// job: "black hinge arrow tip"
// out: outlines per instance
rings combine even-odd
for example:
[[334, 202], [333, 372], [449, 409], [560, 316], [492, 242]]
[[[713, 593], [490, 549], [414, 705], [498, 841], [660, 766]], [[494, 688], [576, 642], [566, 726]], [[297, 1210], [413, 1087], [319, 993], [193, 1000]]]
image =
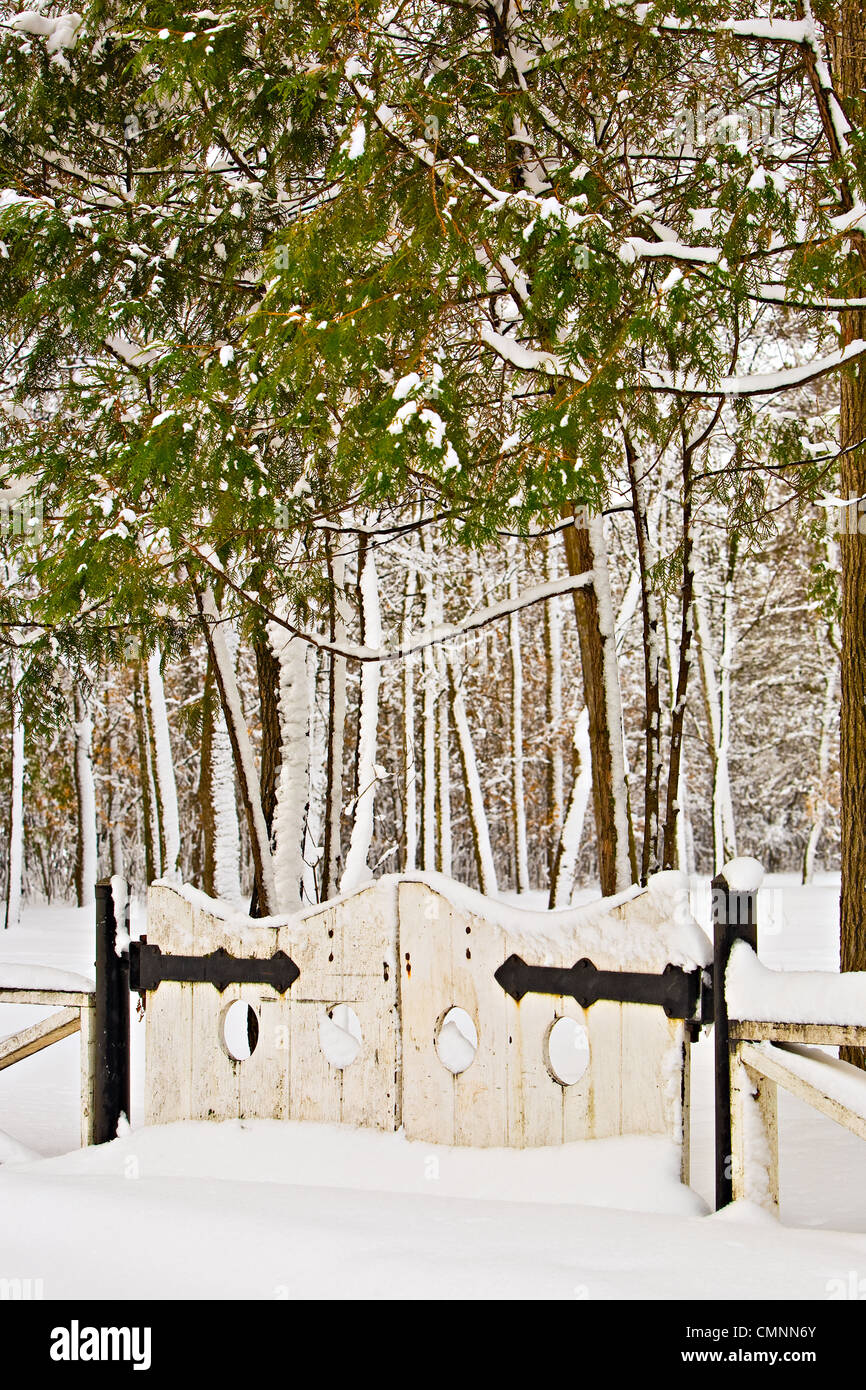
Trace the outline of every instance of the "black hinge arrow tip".
[[517, 954], [512, 954], [495, 972], [494, 977], [497, 982], [515, 1001], [520, 1002], [528, 987], [524, 982], [526, 972], [528, 968], [523, 960]]

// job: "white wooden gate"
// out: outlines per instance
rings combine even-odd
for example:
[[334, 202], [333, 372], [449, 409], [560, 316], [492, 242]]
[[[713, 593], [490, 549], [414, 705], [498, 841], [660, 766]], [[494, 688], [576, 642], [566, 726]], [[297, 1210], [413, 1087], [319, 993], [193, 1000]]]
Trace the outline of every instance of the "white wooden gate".
[[[601, 970], [660, 972], [669, 964], [699, 970], [711, 959], [709, 943], [688, 913], [686, 888], [678, 875], [661, 875], [649, 885], [581, 910], [535, 913], [494, 903], [437, 875], [388, 876], [344, 899], [284, 920], [222, 919], [218, 905], [191, 891], [156, 884], [150, 891], [147, 942], [167, 955], [203, 956], [221, 948], [237, 959], [287, 953], [301, 974], [282, 995], [269, 985], [229, 984], [221, 993], [211, 983], [164, 980], [147, 997], [147, 1122], [248, 1117], [345, 1122], [388, 1130], [403, 1128], [408, 1138], [449, 1145], [526, 1147], [630, 1133], [667, 1135], [681, 1147], [687, 1176], [688, 1047], [683, 1019], [668, 1019], [661, 1007], [600, 1001], [583, 1010], [573, 998], [528, 993], [518, 1004], [495, 980], [495, 972], [512, 953], [533, 964], [568, 967], [587, 957]], [[585, 1071], [572, 1085], [558, 1079], [550, 1032], [562, 1017], [585, 1050]], [[224, 1034], [228, 1009], [238, 1000], [249, 1006], [255, 1017], [257, 1045], [243, 1061], [232, 1055]], [[455, 1008], [466, 1012], [461, 1026], [478, 1039], [473, 1061], [457, 1074], [440, 1032]], [[334, 1053], [330, 1035], [339, 1024], [345, 1051]]]

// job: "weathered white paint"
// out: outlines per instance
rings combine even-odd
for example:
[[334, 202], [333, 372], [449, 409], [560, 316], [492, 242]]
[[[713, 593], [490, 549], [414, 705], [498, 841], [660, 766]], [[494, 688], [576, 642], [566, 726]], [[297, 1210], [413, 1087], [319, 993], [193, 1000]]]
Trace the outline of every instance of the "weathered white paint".
[[[661, 957], [647, 958], [649, 896], [639, 891], [589, 919], [556, 915], [556, 929], [539, 931], [535, 914], [484, 913], [485, 900], [431, 885], [421, 875], [378, 879], [355, 894], [269, 924], [219, 914], [221, 905], [160, 883], [149, 890], [148, 941], [166, 952], [205, 954], [221, 946], [236, 956], [267, 956], [284, 949], [300, 967], [300, 978], [283, 997], [267, 986], [230, 986], [221, 995], [211, 985], [164, 982], [148, 996], [146, 1114], [149, 1124], [197, 1118], [257, 1117], [340, 1122], [391, 1130], [404, 1126], [408, 1138], [451, 1145], [528, 1147], [629, 1133], [668, 1135], [684, 1149], [683, 1168], [687, 1171], [684, 1026], [656, 1007], [599, 1002], [584, 1012], [573, 999], [529, 994], [518, 1004], [495, 982], [494, 971], [514, 952], [530, 963], [567, 966], [588, 955], [599, 969], [658, 970]], [[547, 1065], [546, 1037], [558, 1017], [570, 1017], [589, 1031], [589, 1065], [579, 1082], [565, 1087], [555, 1080]], [[478, 1031], [478, 1053], [467, 1070], [454, 1075], [436, 1055], [437, 1026], [454, 1005], [466, 1010]], [[329, 1007], [350, 1004], [360, 1023], [363, 1041], [356, 1062], [341, 1068], [327, 1062], [318, 1029]], [[232, 1061], [221, 1044], [221, 1019], [235, 998], [251, 1004], [259, 1020], [259, 1043], [249, 1060]]]

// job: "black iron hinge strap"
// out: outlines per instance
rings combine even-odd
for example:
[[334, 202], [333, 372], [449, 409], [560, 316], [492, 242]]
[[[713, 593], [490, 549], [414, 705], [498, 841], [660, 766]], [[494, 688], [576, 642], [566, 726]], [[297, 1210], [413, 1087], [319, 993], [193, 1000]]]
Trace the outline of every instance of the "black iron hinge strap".
[[153, 991], [164, 981], [187, 983], [210, 983], [220, 992], [232, 984], [269, 985], [282, 995], [299, 977], [300, 971], [296, 963], [281, 949], [268, 958], [235, 958], [222, 947], [204, 956], [164, 954], [158, 946], [149, 944], [143, 939], [130, 942], [130, 989], [142, 993]]
[[601, 1000], [626, 1003], [644, 1003], [662, 1007], [668, 1017], [690, 1019], [694, 1016], [700, 993], [700, 971], [687, 971], [669, 964], [662, 974], [598, 970], [589, 959], [582, 959], [572, 967], [530, 966], [517, 955], [512, 955], [497, 970], [494, 977], [503, 989], [518, 1002], [526, 993], [539, 993], [573, 997], [583, 1009]]

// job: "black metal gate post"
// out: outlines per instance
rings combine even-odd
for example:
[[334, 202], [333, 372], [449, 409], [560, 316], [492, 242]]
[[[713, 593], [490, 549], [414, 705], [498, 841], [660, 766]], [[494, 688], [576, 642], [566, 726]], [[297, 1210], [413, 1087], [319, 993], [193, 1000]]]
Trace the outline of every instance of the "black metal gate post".
[[730, 1045], [727, 1005], [725, 995], [725, 975], [732, 946], [735, 940], [744, 940], [757, 952], [757, 892], [741, 892], [730, 889], [723, 872], [712, 881], [712, 904], [714, 931], [713, 994], [715, 1068], [715, 1207], [717, 1211], [733, 1200]]
[[[130, 1116], [130, 1004], [128, 955], [118, 950], [118, 924], [127, 936], [127, 921], [117, 923], [111, 882], [101, 880], [96, 887], [95, 1028], [96, 1032], [94, 1098], [94, 1143], [103, 1143], [115, 1139], [121, 1115]], [[123, 916], [128, 919], [128, 905]]]

